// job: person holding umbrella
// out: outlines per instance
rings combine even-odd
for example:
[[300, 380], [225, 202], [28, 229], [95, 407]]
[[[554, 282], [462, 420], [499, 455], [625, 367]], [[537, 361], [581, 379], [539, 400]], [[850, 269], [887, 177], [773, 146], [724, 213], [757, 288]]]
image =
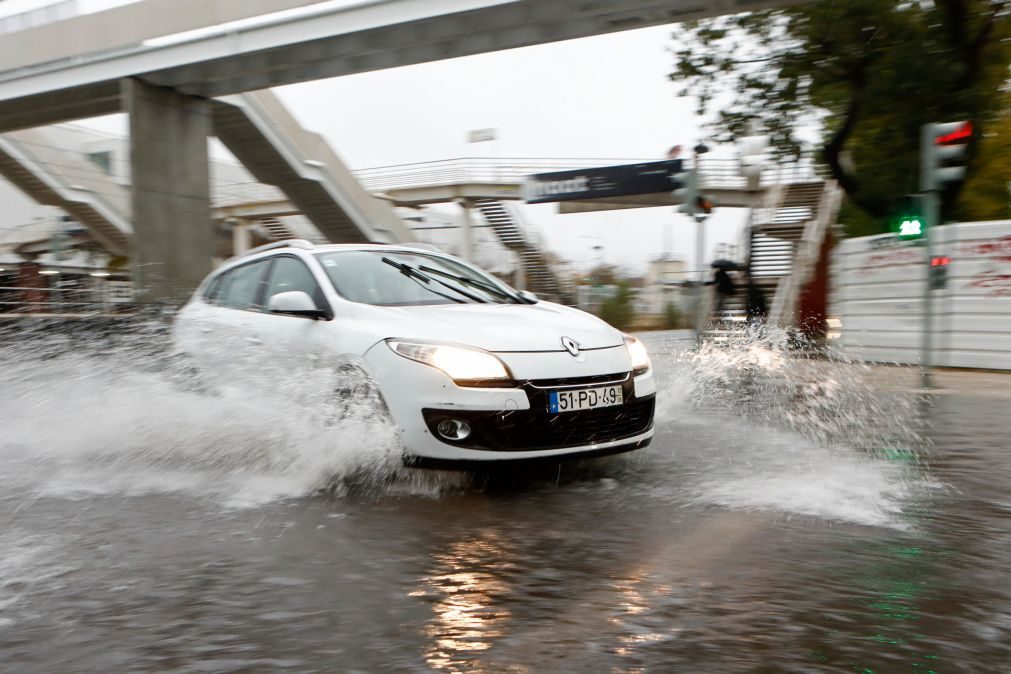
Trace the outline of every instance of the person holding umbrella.
[[736, 293], [736, 285], [728, 272], [738, 268], [737, 264], [729, 260], [719, 259], [711, 263], [711, 267], [716, 269], [712, 281], [707, 284], [716, 286], [717, 300], [715, 311], [718, 315], [721, 313], [727, 299]]

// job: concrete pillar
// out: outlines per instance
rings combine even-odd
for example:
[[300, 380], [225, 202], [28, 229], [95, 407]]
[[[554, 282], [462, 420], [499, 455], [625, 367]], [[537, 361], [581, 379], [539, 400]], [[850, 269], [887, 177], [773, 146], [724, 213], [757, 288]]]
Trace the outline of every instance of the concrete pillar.
[[526, 265], [524, 260], [521, 255], [516, 255], [516, 260], [515, 280], [514, 287], [518, 290], [527, 290]]
[[130, 118], [133, 219], [134, 231], [132, 254], [133, 274], [137, 300], [141, 303], [175, 305], [182, 304], [211, 269], [214, 246], [211, 221], [208, 155], [208, 137], [211, 132], [211, 117], [207, 101], [130, 78], [122, 83], [124, 106]]
[[471, 210], [473, 205], [470, 199], [462, 198], [456, 201], [461, 207], [463, 212], [461, 245], [462, 251], [460, 257], [469, 262], [473, 262], [473, 236], [471, 214]]
[[236, 218], [228, 220], [232, 227], [233, 256], [242, 255], [252, 248], [252, 235], [249, 221], [243, 218]]

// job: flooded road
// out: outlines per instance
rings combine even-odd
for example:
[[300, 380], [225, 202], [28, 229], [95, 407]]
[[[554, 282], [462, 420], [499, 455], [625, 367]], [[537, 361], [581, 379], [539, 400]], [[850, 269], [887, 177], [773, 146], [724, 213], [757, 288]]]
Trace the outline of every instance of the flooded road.
[[167, 672], [339, 671], [682, 672], [1011, 672], [1011, 401], [1001, 397], [941, 395], [928, 400], [878, 385], [868, 368], [800, 359], [753, 345], [691, 352], [683, 334], [646, 334], [661, 383], [656, 438], [646, 451], [605, 460], [486, 476], [403, 469], [392, 433], [362, 408], [323, 425], [302, 400], [287, 406], [245, 395], [202, 396], [178, 391], [133, 348], [102, 358], [8, 345], [0, 360], [0, 671], [25, 672]]

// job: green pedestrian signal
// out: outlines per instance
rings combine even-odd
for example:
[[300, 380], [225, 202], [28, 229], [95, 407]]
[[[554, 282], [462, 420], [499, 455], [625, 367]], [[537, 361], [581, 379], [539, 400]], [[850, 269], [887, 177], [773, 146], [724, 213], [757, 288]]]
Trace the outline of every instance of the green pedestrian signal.
[[898, 235], [900, 239], [913, 239], [923, 237], [923, 221], [917, 217], [909, 217], [899, 221]]
[[893, 230], [901, 240], [922, 239], [926, 233], [926, 222], [923, 214], [922, 200], [918, 194], [904, 196], [896, 210], [898, 214], [893, 220]]

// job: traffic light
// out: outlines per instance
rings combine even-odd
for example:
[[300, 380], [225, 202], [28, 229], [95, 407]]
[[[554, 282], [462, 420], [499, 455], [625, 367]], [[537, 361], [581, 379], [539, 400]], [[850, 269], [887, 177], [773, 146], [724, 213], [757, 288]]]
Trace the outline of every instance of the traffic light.
[[945, 123], [933, 123], [924, 125], [921, 142], [921, 189], [925, 191], [934, 191], [943, 188], [946, 183], [959, 181], [965, 177], [966, 167], [955, 163], [965, 160], [968, 144], [973, 134], [972, 124], [968, 121]]
[[672, 192], [672, 196], [681, 203], [677, 211], [691, 216], [695, 216], [698, 197], [697, 175], [694, 168], [689, 170], [683, 170], [679, 173], [675, 173], [672, 178], [678, 186]]
[[695, 196], [695, 207], [694, 216], [697, 218], [704, 218], [711, 214], [714, 207], [714, 202], [711, 197], [700, 195]]
[[944, 289], [947, 285], [947, 278], [948, 270], [951, 260], [948, 256], [935, 256], [931, 258], [931, 265], [929, 271], [929, 286], [931, 290]]
[[907, 216], [898, 221], [898, 235], [900, 239], [915, 239], [922, 238], [924, 231], [924, 227], [922, 219], [918, 216]]
[[923, 237], [926, 230], [925, 219], [923, 215], [922, 201], [919, 195], [908, 195], [903, 198], [897, 217], [893, 221], [893, 228], [899, 239], [906, 240], [919, 239]]

